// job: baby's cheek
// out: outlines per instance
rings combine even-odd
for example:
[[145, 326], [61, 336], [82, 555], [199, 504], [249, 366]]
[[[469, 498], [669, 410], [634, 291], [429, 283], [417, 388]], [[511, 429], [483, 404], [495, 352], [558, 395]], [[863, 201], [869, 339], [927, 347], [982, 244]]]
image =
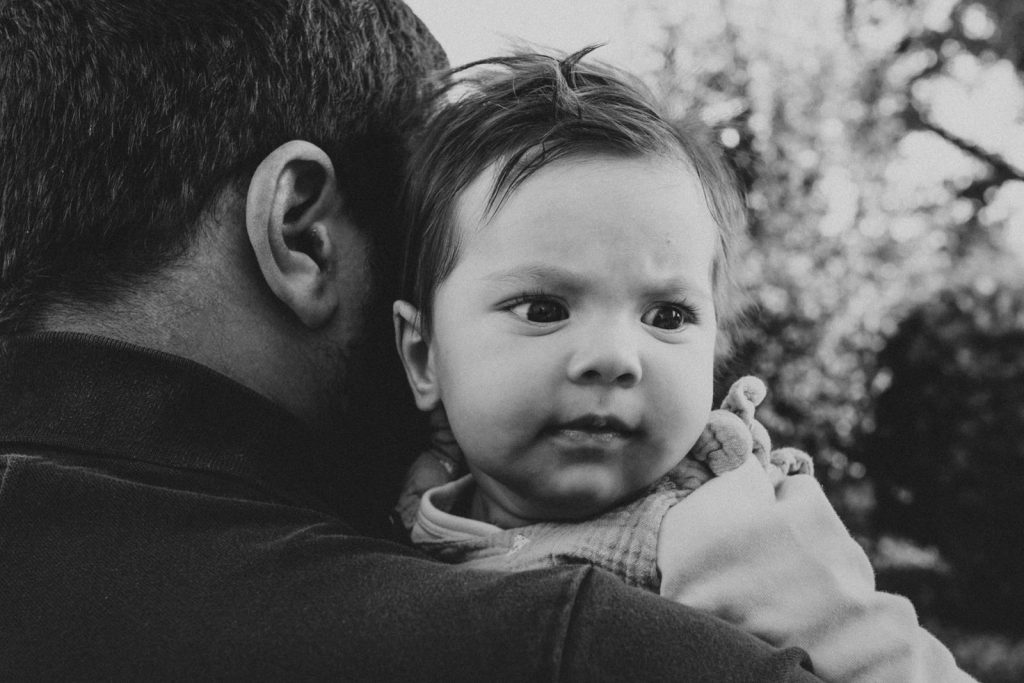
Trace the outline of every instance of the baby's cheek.
[[448, 417], [455, 437], [467, 459], [473, 462], [500, 459], [504, 453], [521, 445], [528, 420], [517, 407], [515, 401], [503, 399], [500, 392], [493, 391], [483, 395], [463, 394], [452, 410], [448, 410]]
[[674, 452], [682, 449], [684, 453], [694, 444], [707, 423], [711, 408], [712, 397], [710, 387], [706, 391], [701, 387], [691, 384], [691, 393], [668, 392], [662, 400], [653, 403], [651, 421], [654, 430], [661, 441]]

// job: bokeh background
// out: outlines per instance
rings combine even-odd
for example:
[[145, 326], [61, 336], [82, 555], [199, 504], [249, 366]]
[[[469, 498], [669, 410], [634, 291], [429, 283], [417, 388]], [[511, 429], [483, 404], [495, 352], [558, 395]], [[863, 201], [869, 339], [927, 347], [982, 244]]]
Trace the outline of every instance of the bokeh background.
[[910, 596], [927, 626], [949, 645], [961, 664], [984, 682], [1024, 681], [1024, 73], [1024, 1], [1008, 0], [407, 0], [447, 48], [453, 64], [502, 53], [519, 43], [571, 51], [588, 44], [606, 43], [594, 56], [639, 74], [675, 113], [694, 107], [717, 131], [746, 186], [752, 221], [739, 260], [741, 281], [749, 293], [748, 325], [735, 339], [735, 355], [722, 372], [720, 387], [749, 372], [765, 378], [771, 393], [760, 415], [778, 445], [799, 446], [815, 455], [820, 479], [840, 513], [874, 561], [881, 587]]

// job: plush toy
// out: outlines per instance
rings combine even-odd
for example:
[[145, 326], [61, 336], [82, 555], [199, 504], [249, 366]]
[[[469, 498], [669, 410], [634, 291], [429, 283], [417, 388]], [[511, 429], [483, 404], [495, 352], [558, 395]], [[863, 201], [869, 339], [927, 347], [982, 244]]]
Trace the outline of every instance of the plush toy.
[[[807, 454], [795, 448], [771, 449], [771, 441], [766, 429], [754, 418], [755, 408], [766, 398], [765, 384], [757, 377], [747, 376], [735, 381], [718, 409], [711, 411], [707, 425], [687, 455], [667, 476], [679, 488], [693, 490], [712, 477], [739, 467], [751, 452], [765, 468], [774, 485], [790, 474], [813, 473], [813, 461]], [[442, 407], [438, 407], [431, 414], [431, 446], [417, 457], [408, 471], [395, 511], [398, 520], [407, 531], [412, 527], [422, 494], [429, 489], [452, 481], [467, 473], [467, 468]]]
[[687, 457], [706, 464], [716, 476], [738, 467], [751, 452], [768, 472], [773, 484], [777, 484], [783, 478], [792, 474], [813, 474], [813, 461], [809, 455], [795, 448], [784, 448], [772, 450], [770, 437], [763, 425], [754, 418], [755, 409], [764, 399], [767, 393], [764, 383], [758, 377], [746, 376], [734, 382], [718, 409], [711, 412], [708, 423]]

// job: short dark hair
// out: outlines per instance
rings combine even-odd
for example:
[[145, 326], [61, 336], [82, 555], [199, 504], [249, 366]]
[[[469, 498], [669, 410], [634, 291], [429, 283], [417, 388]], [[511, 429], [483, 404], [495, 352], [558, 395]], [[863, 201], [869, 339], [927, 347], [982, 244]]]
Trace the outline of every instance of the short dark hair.
[[567, 56], [522, 53], [479, 61], [451, 70], [436, 80], [433, 110], [417, 137], [410, 159], [403, 196], [403, 228], [408, 232], [402, 294], [419, 308], [422, 333], [429, 339], [435, 291], [457, 264], [459, 245], [453, 210], [460, 193], [491, 164], [499, 164], [495, 184], [491, 190], [488, 209], [493, 212], [528, 176], [557, 160], [581, 154], [610, 154], [630, 157], [650, 155], [677, 158], [691, 166], [702, 184], [711, 214], [719, 229], [718, 249], [713, 266], [714, 299], [720, 320], [729, 321], [738, 306], [728, 263], [736, 235], [747, 222], [742, 189], [708, 128], [692, 114], [679, 121], [669, 121], [658, 109], [650, 92], [633, 76], [605, 65], [580, 61], [595, 48], [589, 47]]
[[448, 66], [443, 51], [413, 13], [399, 0], [9, 0], [0, 7], [0, 332], [29, 331], [52, 303], [102, 303], [158, 272], [185, 253], [200, 229], [202, 216], [223, 189], [247, 181], [263, 157], [289, 139], [304, 139], [322, 147], [331, 158], [355, 219], [369, 231], [391, 224], [380, 213], [396, 202], [402, 162], [404, 128], [418, 81], [430, 71]]

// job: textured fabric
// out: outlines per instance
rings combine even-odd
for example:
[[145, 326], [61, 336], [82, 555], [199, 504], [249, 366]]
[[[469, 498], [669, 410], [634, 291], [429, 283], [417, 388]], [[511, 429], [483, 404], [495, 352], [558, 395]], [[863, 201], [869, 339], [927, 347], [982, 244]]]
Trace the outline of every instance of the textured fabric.
[[739, 468], [708, 481], [695, 463], [684, 462], [644, 497], [592, 519], [571, 523], [545, 523], [507, 529], [451, 514], [473, 491], [471, 476], [432, 490], [423, 495], [411, 538], [420, 547], [443, 560], [477, 568], [518, 570], [586, 563], [611, 571], [624, 581], [674, 601], [715, 613], [774, 644], [804, 647], [811, 655], [817, 670], [827, 680], [848, 683], [872, 683], [879, 681], [930, 683], [964, 683], [974, 680], [958, 668], [950, 652], [918, 623], [914, 608], [907, 599], [875, 590], [874, 572], [862, 548], [852, 539], [814, 479], [806, 475], [789, 477], [776, 489], [758, 460], [752, 457]]
[[604, 572], [580, 566], [512, 574], [456, 569], [396, 544], [357, 534], [335, 514], [334, 468], [317, 451], [301, 424], [258, 395], [193, 362], [79, 334], [3, 339], [0, 352], [0, 680], [438, 680], [669, 680], [816, 681], [800, 667], [806, 656], [798, 649], [777, 650], [715, 618], [628, 588]]
[[600, 516], [574, 523], [539, 523], [506, 530], [487, 523], [454, 515], [449, 512], [471, 495], [474, 485], [471, 475], [426, 492], [423, 497], [411, 532], [411, 539], [418, 547], [441, 560], [480, 569], [495, 569], [518, 571], [563, 565], [588, 564], [610, 571], [629, 585], [657, 593], [661, 584], [657, 561], [657, 542], [662, 519], [669, 508], [687, 495], [710, 476], [705, 465], [685, 459], [647, 494], [628, 504], [617, 507]]
[[914, 607], [906, 598], [876, 590], [874, 571], [863, 549], [851, 537], [817, 482], [807, 474], [787, 477], [775, 488], [754, 460], [716, 478], [665, 514], [659, 539], [658, 564], [662, 571], [661, 596], [714, 613], [777, 645], [797, 645], [809, 651], [819, 674], [827, 680], [854, 683], [890, 681], [902, 683], [965, 683], [974, 679], [958, 668], [950, 651], [919, 625]]

